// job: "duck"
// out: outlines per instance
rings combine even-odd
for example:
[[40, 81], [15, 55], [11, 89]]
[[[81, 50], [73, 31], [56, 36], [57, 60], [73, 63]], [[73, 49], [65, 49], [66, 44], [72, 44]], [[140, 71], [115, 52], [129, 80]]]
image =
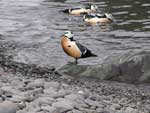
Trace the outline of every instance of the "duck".
[[85, 14], [83, 17], [83, 21], [87, 23], [95, 24], [100, 23], [112, 23], [113, 21], [113, 16], [112, 15], [108, 13], [103, 13], [105, 14]]
[[63, 10], [64, 13], [67, 13], [73, 15], [77, 15], [86, 14], [93, 13], [97, 12], [98, 8], [96, 5], [92, 5], [88, 8], [71, 8]]
[[73, 36], [74, 36], [72, 32], [70, 31], [66, 31], [61, 37], [61, 45], [65, 53], [70, 56], [74, 58], [75, 60], [76, 65], [78, 63], [78, 59], [82, 58], [93, 57], [97, 57], [97, 55], [92, 53], [91, 50], [90, 50], [86, 47], [75, 40], [74, 40]]

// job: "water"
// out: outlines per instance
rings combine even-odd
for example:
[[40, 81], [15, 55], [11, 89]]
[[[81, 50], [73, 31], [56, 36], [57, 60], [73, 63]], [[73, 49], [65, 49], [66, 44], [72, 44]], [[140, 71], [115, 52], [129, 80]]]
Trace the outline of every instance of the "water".
[[[15, 61], [22, 62], [30, 64], [35, 64], [47, 66], [51, 65], [58, 66], [66, 64], [69, 61], [75, 60], [66, 55], [63, 51], [60, 45], [60, 36], [67, 30], [72, 30], [75, 36], [74, 38], [98, 55], [100, 57], [94, 58], [90, 58], [79, 60], [80, 64], [97, 64], [103, 61], [104, 58], [111, 56], [116, 56], [125, 53], [129, 51], [140, 50], [149, 50], [150, 46], [150, 0], [122, 0], [118, 1], [114, 0], [87, 0], [49, 0], [1, 0], [0, 3], [0, 32], [1, 36], [0, 38], [1, 42], [12, 43], [18, 46], [14, 49], [13, 49], [11, 53], [13, 56]], [[82, 21], [82, 17], [77, 17], [61, 13], [60, 11], [69, 7], [81, 7], [86, 6], [93, 3], [98, 5], [101, 12], [105, 12], [112, 13], [115, 19], [114, 23], [106, 25], [92, 25], [94, 26], [87, 25]]]

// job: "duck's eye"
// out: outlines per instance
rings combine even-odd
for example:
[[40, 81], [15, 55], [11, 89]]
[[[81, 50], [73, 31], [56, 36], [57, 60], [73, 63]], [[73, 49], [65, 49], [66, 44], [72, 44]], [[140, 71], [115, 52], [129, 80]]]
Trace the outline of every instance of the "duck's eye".
[[68, 45], [68, 47], [71, 47], [71, 45]]

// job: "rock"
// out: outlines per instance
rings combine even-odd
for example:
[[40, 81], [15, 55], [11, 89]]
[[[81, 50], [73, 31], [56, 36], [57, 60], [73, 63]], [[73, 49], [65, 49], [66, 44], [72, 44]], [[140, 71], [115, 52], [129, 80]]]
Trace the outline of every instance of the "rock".
[[87, 99], [86, 98], [85, 103], [91, 107], [98, 107], [99, 106], [99, 102], [90, 100], [91, 99]]
[[36, 101], [34, 102], [40, 106], [45, 105], [51, 105], [54, 101], [54, 99], [49, 97], [44, 97], [46, 96], [42, 97], [39, 97], [39, 98], [35, 100]]
[[6, 96], [10, 96], [11, 95], [20, 93], [20, 91], [15, 88], [13, 87], [15, 86], [4, 86], [0, 89], [4, 92], [2, 93], [6, 95]]
[[83, 95], [84, 93], [84, 92], [80, 90], [79, 92], [78, 90], [78, 94], [79, 94]]
[[83, 97], [81, 95], [75, 94], [71, 93], [73, 94], [66, 95], [65, 98], [73, 101], [82, 100], [83, 100]]
[[71, 113], [84, 113], [81, 111], [77, 110], [73, 109]]
[[73, 109], [74, 107], [73, 108], [74, 104], [73, 102], [66, 99], [63, 99], [63, 100], [53, 103], [52, 106], [53, 107], [57, 109], [57, 112], [65, 112]]
[[96, 65], [83, 65], [69, 64], [65, 65], [57, 70], [55, 71], [58, 73], [63, 76], [63, 75], [70, 76], [91, 77], [96, 78], [102, 80], [113, 80], [125, 82], [132, 83], [150, 82], [150, 60], [150, 52], [148, 51], [135, 52], [137, 51], [133, 52], [129, 52], [125, 54], [115, 57], [113, 57], [105, 59], [103, 63]]
[[0, 90], [0, 95], [3, 95], [5, 91], [1, 89]]
[[56, 113], [56, 108], [49, 106], [41, 106], [41, 110], [45, 112], [43, 113], [47, 112], [52, 113]]
[[119, 110], [123, 107], [121, 105], [117, 104], [112, 104], [111, 108], [114, 110]]
[[34, 81], [29, 83], [27, 86], [28, 87], [34, 88], [35, 86], [37, 88], [44, 87], [44, 79], [38, 79], [34, 80]]
[[55, 96], [57, 93], [56, 89], [55, 89], [51, 87], [47, 88], [49, 89], [44, 89], [43, 91], [45, 95], [47, 95], [51, 97]]
[[91, 65], [80, 65], [72, 64], [69, 64], [65, 65], [56, 71], [61, 75], [71, 76], [84, 77], [92, 77], [97, 78], [101, 80], [105, 79], [109, 79], [115, 77], [119, 74], [119, 70], [117, 66], [116, 65], [108, 64]]
[[134, 109], [130, 107], [127, 107], [125, 111], [123, 112], [126, 113], [139, 113], [137, 109]]
[[97, 108], [96, 111], [98, 113], [103, 113], [104, 109], [102, 108]]
[[50, 87], [58, 89], [60, 86], [61, 85], [57, 82], [45, 82], [44, 87], [46, 89]]
[[12, 95], [12, 98], [10, 98], [6, 99], [15, 103], [19, 103], [23, 101], [24, 99], [24, 97], [19, 95]]
[[43, 93], [43, 88], [35, 88], [33, 91], [33, 95], [36, 96]]
[[55, 91], [57, 90], [51, 87], [49, 87], [49, 88], [44, 90], [44, 94], [47, 95], [52, 98], [61, 98], [68, 94], [69, 94], [69, 92], [64, 90]]
[[9, 101], [5, 101], [2, 103], [0, 103], [0, 113], [16, 113], [17, 111], [18, 109], [19, 111], [19, 107], [15, 104]]
[[23, 97], [23, 101], [30, 102], [32, 101], [36, 98], [36, 94], [35, 96], [33, 91], [27, 91], [25, 92], [21, 92], [19, 95]]
[[71, 92], [69, 91], [64, 90], [60, 90], [55, 94], [57, 95], [53, 95], [53, 98], [62, 98], [69, 94]]
[[82, 95], [76, 94], [72, 94], [74, 93], [67, 95], [66, 94], [65, 99], [66, 99], [76, 103], [76, 104], [73, 105], [80, 110], [85, 107], [85, 108], [90, 107], [83, 101], [85, 101]]

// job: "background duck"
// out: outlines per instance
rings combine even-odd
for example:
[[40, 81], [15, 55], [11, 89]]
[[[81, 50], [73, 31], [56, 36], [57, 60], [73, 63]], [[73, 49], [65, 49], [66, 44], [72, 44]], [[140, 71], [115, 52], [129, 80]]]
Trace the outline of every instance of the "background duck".
[[74, 58], [75, 58], [75, 63], [77, 63], [77, 60], [80, 58], [94, 57], [98, 56], [94, 54], [88, 49], [84, 46], [80, 44], [81, 43], [75, 41], [73, 38], [73, 33], [70, 31], [66, 31], [62, 37], [61, 38], [61, 45], [65, 53]]
[[71, 8], [63, 10], [64, 13], [73, 14], [71, 15], [76, 15], [87, 14], [97, 12], [98, 8], [96, 5], [92, 5], [88, 8]]
[[84, 21], [87, 23], [95, 24], [98, 23], [109, 23], [113, 22], [113, 18], [111, 14], [106, 13], [104, 14], [85, 14], [83, 18], [83, 22]]

